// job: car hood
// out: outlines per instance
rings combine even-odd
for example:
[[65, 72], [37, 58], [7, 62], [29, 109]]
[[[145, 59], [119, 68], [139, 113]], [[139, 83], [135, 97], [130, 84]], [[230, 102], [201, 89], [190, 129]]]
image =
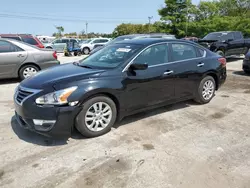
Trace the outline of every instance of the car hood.
[[53, 86], [53, 85], [61, 82], [74, 81], [96, 77], [98, 77], [104, 70], [86, 68], [75, 65], [77, 64], [70, 63], [69, 64], [61, 65], [50, 68], [40, 72], [33, 76], [22, 81], [20, 85], [27, 88], [37, 89], [41, 89], [50, 85]]

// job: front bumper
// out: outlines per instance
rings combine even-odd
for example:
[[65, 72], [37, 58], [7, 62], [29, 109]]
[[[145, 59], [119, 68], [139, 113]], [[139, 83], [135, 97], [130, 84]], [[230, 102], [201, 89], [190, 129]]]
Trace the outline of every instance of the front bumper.
[[249, 60], [245, 59], [243, 61], [242, 69], [245, 71], [250, 71], [250, 58]]
[[[77, 115], [81, 110], [81, 107], [77, 106], [73, 107], [69, 106], [61, 107], [48, 107], [40, 106], [36, 105], [35, 100], [38, 96], [34, 95], [25, 100], [20, 104], [17, 100], [13, 100], [15, 101], [15, 109], [16, 119], [20, 126], [24, 128], [38, 133], [49, 137], [57, 138], [61, 138], [70, 137], [74, 125], [75, 119]], [[39, 120], [55, 120], [55, 123], [51, 124], [41, 125], [36, 125], [33, 121], [34, 119]]]

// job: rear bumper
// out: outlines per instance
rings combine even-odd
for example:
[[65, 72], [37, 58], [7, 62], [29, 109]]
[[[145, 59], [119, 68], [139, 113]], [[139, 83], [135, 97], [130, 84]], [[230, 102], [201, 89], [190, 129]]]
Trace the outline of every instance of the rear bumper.
[[226, 67], [225, 67], [220, 70], [220, 74], [218, 76], [218, 85], [217, 89], [218, 89], [225, 83], [227, 76], [227, 74]]
[[56, 60], [52, 60], [54, 61], [49, 61], [42, 63], [38, 64], [41, 69], [41, 70], [45, 70], [44, 69], [59, 65], [60, 65], [60, 61]]

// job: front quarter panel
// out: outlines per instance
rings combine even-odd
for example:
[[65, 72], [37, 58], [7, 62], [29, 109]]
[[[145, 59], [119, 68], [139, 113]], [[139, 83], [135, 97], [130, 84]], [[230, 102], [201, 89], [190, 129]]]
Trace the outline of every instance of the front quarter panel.
[[59, 90], [65, 88], [76, 86], [78, 87], [76, 91], [72, 93], [68, 99], [69, 102], [78, 101], [82, 104], [88, 99], [96, 95], [100, 94], [104, 94], [111, 95], [117, 99], [118, 101], [120, 96], [124, 89], [123, 82], [122, 82], [124, 77], [122, 73], [118, 74], [114, 71], [109, 71], [106, 73], [104, 73], [95, 77], [93, 77], [72, 82], [73, 81], [66, 83], [62, 83], [54, 85], [54, 89]]

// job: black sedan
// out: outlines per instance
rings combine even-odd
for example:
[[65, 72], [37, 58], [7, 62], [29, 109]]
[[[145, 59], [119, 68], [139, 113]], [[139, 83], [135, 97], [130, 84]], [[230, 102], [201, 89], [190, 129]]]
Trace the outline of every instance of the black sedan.
[[248, 74], [250, 74], [250, 50], [245, 56], [244, 60], [243, 61], [243, 67], [242, 67], [244, 72]]
[[109, 45], [96, 53], [79, 62], [63, 65], [43, 71], [32, 77], [25, 80], [17, 87], [14, 98], [15, 102], [16, 118], [20, 125], [24, 128], [49, 136], [69, 136], [74, 126], [86, 137], [94, 137], [102, 135], [108, 132], [117, 120], [121, 120], [124, 117], [145, 110], [186, 100], [193, 99], [199, 103], [204, 104], [209, 102], [214, 96], [215, 91], [226, 81], [226, 60], [214, 53], [192, 42], [177, 40], [155, 39], [138, 39], [132, 40], [124, 41]]

